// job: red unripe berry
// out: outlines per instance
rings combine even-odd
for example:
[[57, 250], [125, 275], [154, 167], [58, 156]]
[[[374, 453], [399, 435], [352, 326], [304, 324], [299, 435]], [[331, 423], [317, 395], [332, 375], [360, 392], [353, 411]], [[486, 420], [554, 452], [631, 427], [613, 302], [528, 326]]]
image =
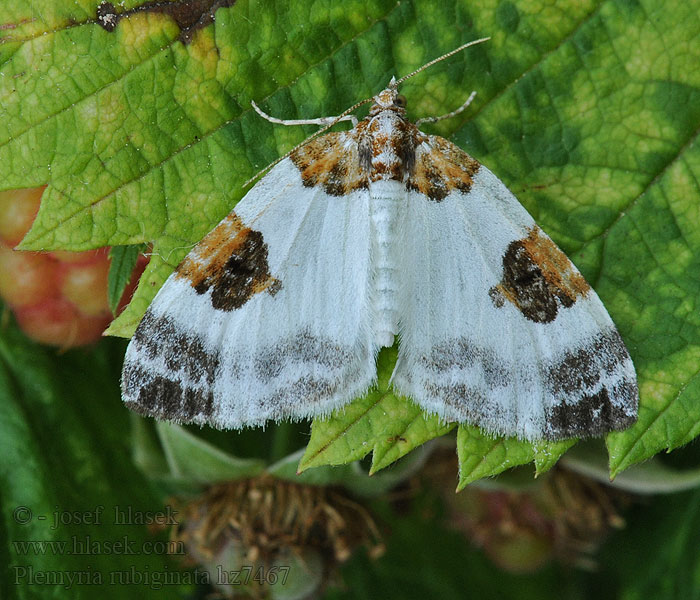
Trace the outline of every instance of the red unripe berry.
[[69, 264], [61, 263], [60, 291], [62, 295], [80, 309], [81, 314], [89, 316], [104, 315], [109, 312], [108, 295], [107, 297], [108, 276], [110, 265], [106, 251], [84, 263]]
[[[31, 338], [42, 343], [68, 348], [97, 341], [113, 317], [109, 307], [107, 291], [110, 265], [107, 248], [76, 252], [59, 251], [49, 252], [16, 251], [11, 248], [19, 243], [30, 227], [37, 213], [43, 188], [0, 192], [0, 297], [13, 311], [22, 330]], [[140, 257], [131, 280], [122, 297], [119, 310], [127, 304], [147, 261], [146, 257]]]
[[109, 321], [109, 317], [103, 314], [96, 316], [86, 316], [80, 313], [76, 307], [63, 298], [56, 298], [37, 305], [15, 308], [14, 312], [19, 325], [27, 336], [41, 343], [57, 346], [65, 349], [92, 343], [100, 338]]
[[55, 262], [50, 256], [40, 253], [16, 251], [0, 244], [0, 296], [9, 304], [14, 307], [38, 304], [50, 298], [58, 295], [55, 284]]

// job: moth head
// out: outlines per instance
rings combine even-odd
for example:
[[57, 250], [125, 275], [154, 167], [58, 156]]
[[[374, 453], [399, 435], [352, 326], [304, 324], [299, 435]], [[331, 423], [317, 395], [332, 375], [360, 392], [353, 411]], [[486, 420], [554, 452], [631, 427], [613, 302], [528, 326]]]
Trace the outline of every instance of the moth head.
[[406, 98], [398, 93], [397, 88], [398, 84], [395, 78], [392, 78], [387, 88], [373, 97], [373, 105], [370, 110], [370, 116], [385, 110], [390, 110], [396, 112], [401, 116], [405, 116]]

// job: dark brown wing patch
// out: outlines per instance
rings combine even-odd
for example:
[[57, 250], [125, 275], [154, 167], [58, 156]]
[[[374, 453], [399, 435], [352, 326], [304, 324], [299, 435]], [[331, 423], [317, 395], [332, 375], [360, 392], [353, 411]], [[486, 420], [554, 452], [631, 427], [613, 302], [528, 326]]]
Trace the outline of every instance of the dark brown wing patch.
[[176, 271], [177, 276], [188, 280], [198, 294], [203, 294], [211, 289], [212, 306], [219, 310], [230, 311], [241, 307], [254, 295], [266, 290], [271, 294], [277, 293], [281, 285], [279, 281], [271, 276], [267, 259], [268, 253], [267, 246], [261, 233], [246, 227], [235, 214], [231, 213], [194, 248], [178, 267]]
[[501, 283], [490, 290], [490, 296], [497, 307], [503, 306], [506, 300], [515, 305], [526, 318], [539, 323], [549, 323], [555, 319], [560, 306], [567, 308], [573, 306], [577, 299], [588, 294], [590, 287], [568, 258], [538, 227], [534, 226], [527, 237], [510, 243], [503, 257], [503, 277]]
[[369, 148], [363, 150], [358, 142], [359, 137], [350, 132], [333, 132], [308, 142], [290, 155], [292, 161], [299, 170], [305, 187], [322, 186], [325, 192], [332, 196], [343, 196], [356, 190], [368, 188], [368, 176]]
[[638, 387], [633, 373], [622, 369], [622, 365], [631, 364], [630, 356], [618, 332], [613, 328], [600, 334], [583, 346], [569, 351], [547, 370], [545, 380], [552, 395], [560, 399], [560, 403], [548, 409], [546, 414], [548, 439], [561, 439], [569, 437], [585, 437], [598, 436], [614, 430], [623, 430], [636, 422], [638, 405]]
[[407, 189], [420, 192], [435, 201], [442, 201], [452, 190], [458, 190], [464, 193], [468, 193], [473, 185], [473, 178], [481, 166], [480, 163], [456, 146], [444, 138], [436, 136], [429, 136], [424, 144], [417, 147], [416, 151], [415, 166], [407, 182]]
[[164, 358], [167, 369], [163, 375], [152, 373], [139, 362], [125, 361], [122, 377], [122, 386], [128, 400], [127, 405], [140, 414], [164, 419], [189, 422], [195, 420], [206, 422], [214, 413], [214, 404], [211, 388], [220, 371], [220, 359], [217, 352], [207, 349], [201, 339], [196, 336], [179, 331], [175, 321], [166, 316], [157, 317], [148, 309], [130, 342], [144, 359], [153, 359], [160, 356]]

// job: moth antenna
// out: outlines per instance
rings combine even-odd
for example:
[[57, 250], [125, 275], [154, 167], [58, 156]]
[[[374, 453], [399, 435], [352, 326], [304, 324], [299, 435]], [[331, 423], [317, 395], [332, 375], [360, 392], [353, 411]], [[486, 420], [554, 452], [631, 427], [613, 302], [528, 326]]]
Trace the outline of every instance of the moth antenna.
[[[260, 176], [265, 173], [311, 140], [325, 132], [336, 124], [349, 114], [361, 106], [372, 100], [374, 97], [370, 97], [358, 102], [344, 111], [340, 114], [332, 119], [333, 120], [320, 129], [303, 140], [284, 155], [274, 161], [258, 172], [244, 183], [243, 186], [244, 188]], [[258, 110], [254, 102], [252, 100], [251, 103], [256, 110]]]
[[476, 91], [473, 91], [464, 103], [457, 109], [445, 114], [438, 116], [420, 118], [416, 120], [414, 124], [417, 126], [424, 123], [435, 123], [444, 120], [452, 118], [458, 115], [466, 109], [472, 102], [476, 95]]
[[406, 80], [412, 77], [433, 65], [446, 59], [468, 47], [490, 40], [490, 37], [485, 37], [466, 43], [439, 57], [430, 61], [414, 71], [402, 77], [398, 80], [394, 82], [392, 87], [396, 87]]
[[350, 114], [343, 117], [323, 117], [311, 119], [280, 119], [272, 116], [264, 112], [255, 102], [251, 100], [251, 104], [256, 112], [262, 117], [272, 123], [277, 124], [281, 124], [286, 126], [301, 125], [315, 125], [324, 126], [330, 123], [334, 123], [348, 120], [352, 122], [354, 128], [358, 123], [357, 119], [354, 115]]

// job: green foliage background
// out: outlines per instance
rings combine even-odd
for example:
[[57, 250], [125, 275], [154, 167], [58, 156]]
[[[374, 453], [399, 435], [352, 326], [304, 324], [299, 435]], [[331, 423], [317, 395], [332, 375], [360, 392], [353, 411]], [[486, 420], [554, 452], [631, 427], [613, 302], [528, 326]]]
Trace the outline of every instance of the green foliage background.
[[[110, 34], [96, 23], [96, 0], [12, 1], [0, 2], [0, 186], [5, 189], [49, 184], [37, 219], [22, 249], [82, 249], [153, 242], [153, 257], [132, 304], [109, 329], [113, 335], [129, 336], [160, 285], [183, 256], [243, 195], [242, 183], [314, 130], [269, 125], [249, 109], [252, 98], [272, 114], [290, 119], [334, 114], [382, 89], [392, 75], [403, 74], [466, 41], [488, 35], [493, 41], [461, 53], [404, 84], [412, 117], [441, 114], [459, 106], [473, 89], [479, 93], [469, 111], [432, 129], [454, 141], [499, 175], [550, 235], [570, 255], [600, 295], [628, 345], [638, 371], [641, 394], [640, 421], [630, 430], [606, 438], [612, 474], [694, 439], [700, 429], [700, 317], [696, 306], [700, 277], [700, 148], [700, 7], [697, 1], [606, 0], [346, 1], [240, 1], [216, 12], [216, 23], [196, 31], [187, 45], [175, 20], [158, 10], [135, 11]], [[151, 506], [154, 502], [129, 459], [128, 418], [119, 401], [117, 378], [123, 347], [114, 341], [92, 351], [58, 356], [27, 344], [9, 327], [2, 333], [2, 476], [0, 537], [10, 540], [49, 536], [45, 528], [24, 529], [12, 521], [11, 508], [23, 504], [48, 513], [53, 505], [113, 503], [110, 497]], [[378, 471], [423, 442], [447, 431], [385, 388], [395, 356], [387, 350], [380, 357], [380, 387], [333, 420], [315, 423], [302, 467], [342, 463], [373, 451], [372, 470]], [[641, 597], [653, 587], [655, 597], [698, 597], [697, 573], [696, 514], [680, 509], [647, 528], [658, 554], [660, 582], [624, 575], [625, 560], [616, 574], [627, 598]], [[512, 440], [491, 440], [474, 428], [459, 427], [460, 485], [533, 460], [539, 473], [550, 467], [570, 443], [534, 447]], [[213, 438], [244, 457], [262, 448], [258, 434], [211, 434]], [[370, 583], [373, 573], [392, 581], [392, 568], [410, 558], [390, 554], [378, 571], [369, 562], [351, 572]], [[426, 562], [421, 578], [467, 582], [450, 576], [456, 550], [442, 561]], [[16, 588], [5, 582], [1, 591], [29, 598], [53, 595], [51, 588]], [[577, 585], [552, 573], [530, 581], [535, 596], [541, 584]], [[40, 563], [69, 569], [70, 557], [43, 557]], [[406, 539], [422, 548], [422, 533], [404, 524]], [[7, 564], [19, 562], [8, 543], [3, 546]], [[139, 7], [139, 1], [125, 0], [118, 11]], [[125, 592], [112, 586], [104, 594], [118, 598]], [[482, 563], [462, 573], [490, 572]], [[677, 498], [679, 508], [696, 497]], [[158, 569], [164, 558], [148, 557]]]

